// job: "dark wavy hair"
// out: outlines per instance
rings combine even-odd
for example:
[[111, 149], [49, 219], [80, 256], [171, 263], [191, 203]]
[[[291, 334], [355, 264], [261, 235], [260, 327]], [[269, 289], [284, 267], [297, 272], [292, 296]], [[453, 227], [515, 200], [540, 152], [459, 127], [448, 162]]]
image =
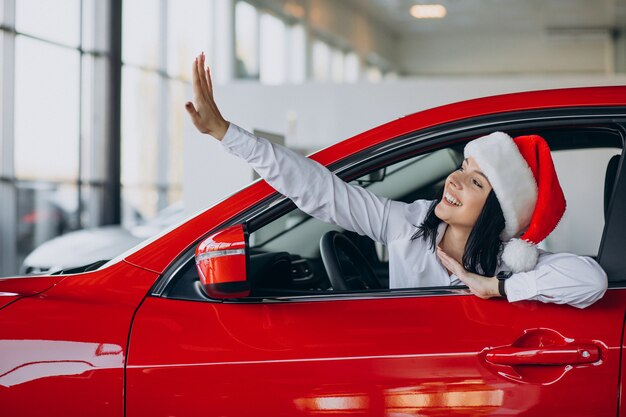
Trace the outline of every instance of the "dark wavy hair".
[[[505, 225], [504, 214], [492, 188], [487, 198], [480, 214], [467, 240], [462, 260], [465, 269], [471, 272], [486, 276], [494, 276], [497, 267], [499, 254], [502, 248], [502, 242], [499, 236]], [[437, 199], [432, 203], [422, 224], [418, 226], [416, 231], [411, 239], [421, 238], [430, 243], [431, 249], [435, 253], [437, 229], [442, 220], [435, 215], [435, 208], [440, 202], [443, 197], [443, 186]]]

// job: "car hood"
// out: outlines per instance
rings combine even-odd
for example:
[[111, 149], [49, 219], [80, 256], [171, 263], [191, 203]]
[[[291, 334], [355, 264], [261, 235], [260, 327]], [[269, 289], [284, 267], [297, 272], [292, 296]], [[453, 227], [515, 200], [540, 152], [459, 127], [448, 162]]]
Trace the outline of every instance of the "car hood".
[[30, 277], [0, 278], [0, 309], [17, 300], [24, 297], [33, 296], [43, 292], [55, 285], [66, 277], [62, 276], [32, 276]]

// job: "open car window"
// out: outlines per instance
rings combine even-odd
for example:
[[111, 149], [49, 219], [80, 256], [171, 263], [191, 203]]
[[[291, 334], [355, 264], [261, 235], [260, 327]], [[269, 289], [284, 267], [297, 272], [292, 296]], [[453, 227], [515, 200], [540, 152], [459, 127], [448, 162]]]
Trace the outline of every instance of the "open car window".
[[[261, 287], [288, 288], [300, 291], [332, 291], [320, 253], [320, 239], [327, 232], [335, 230], [347, 236], [367, 258], [384, 288], [389, 288], [389, 275], [387, 251], [386, 247], [368, 238], [313, 218], [295, 208], [289, 213], [252, 232], [250, 238], [252, 273], [258, 274], [252, 282]], [[562, 145], [567, 141], [560, 132], [552, 137], [556, 144], [552, 151], [553, 161], [568, 203], [566, 213], [556, 229], [539, 247], [550, 252], [565, 252], [594, 257], [597, 255], [604, 226], [605, 196], [605, 176], [610, 159], [621, 154], [621, 147], [583, 147], [579, 149], [571, 149]], [[436, 199], [446, 177], [460, 165], [463, 159], [462, 147], [443, 149], [408, 159], [385, 168], [384, 176], [366, 174], [352, 181], [353, 185], [360, 185], [377, 195], [409, 203], [419, 199]], [[282, 274], [272, 270], [270, 265], [274, 259], [271, 254], [281, 254], [285, 277], [279, 278]], [[550, 142], [551, 135], [548, 131], [542, 135]], [[350, 273], [356, 273], [356, 266]], [[345, 267], [350, 271], [350, 264]]]
[[[411, 202], [419, 198], [428, 199], [435, 198], [436, 192], [447, 175], [452, 171], [458, 168], [462, 161], [462, 154], [457, 150], [447, 148], [396, 163], [385, 168], [384, 179], [372, 182], [369, 173], [352, 181], [352, 184], [362, 186], [377, 195], [400, 201]], [[319, 240], [324, 233], [333, 230], [344, 230], [337, 226], [320, 221], [304, 213], [297, 208], [289, 213], [267, 224], [250, 234], [250, 246], [254, 249], [267, 252], [280, 251], [289, 248], [302, 256], [309, 257], [319, 256]]]
[[[338, 226], [323, 222], [308, 215], [296, 208], [291, 211], [254, 231], [250, 235], [250, 264], [249, 274], [252, 280], [253, 295], [286, 294], [326, 291], [332, 291], [320, 253], [320, 241], [323, 235], [333, 230], [343, 233], [350, 239], [369, 260], [384, 288], [388, 288], [389, 273], [385, 246], [375, 242], [368, 238], [352, 232], [347, 232]], [[369, 173], [352, 181], [352, 185], [361, 186], [377, 195], [408, 203], [418, 199], [434, 199], [442, 186], [448, 174], [458, 168], [463, 159], [461, 151], [450, 148], [446, 148], [433, 152], [417, 156], [394, 164], [384, 168], [384, 176], [379, 168], [375, 176]], [[348, 272], [356, 269], [346, 257], [344, 266]]]

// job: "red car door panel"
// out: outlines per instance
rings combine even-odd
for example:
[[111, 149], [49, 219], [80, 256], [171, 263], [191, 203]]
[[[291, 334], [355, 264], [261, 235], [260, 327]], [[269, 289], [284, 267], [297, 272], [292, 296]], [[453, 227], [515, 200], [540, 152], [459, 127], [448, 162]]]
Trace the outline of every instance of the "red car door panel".
[[[127, 371], [127, 416], [258, 415], [319, 415], [331, 413], [393, 415], [478, 415], [615, 415], [617, 410], [621, 333], [626, 295], [625, 290], [610, 290], [603, 299], [585, 310], [531, 301], [512, 303], [501, 300], [482, 300], [470, 294], [254, 304], [197, 302], [148, 297], [138, 311], [133, 325]], [[572, 351], [580, 348], [600, 357], [591, 363]], [[500, 363], [507, 354], [519, 357]]]

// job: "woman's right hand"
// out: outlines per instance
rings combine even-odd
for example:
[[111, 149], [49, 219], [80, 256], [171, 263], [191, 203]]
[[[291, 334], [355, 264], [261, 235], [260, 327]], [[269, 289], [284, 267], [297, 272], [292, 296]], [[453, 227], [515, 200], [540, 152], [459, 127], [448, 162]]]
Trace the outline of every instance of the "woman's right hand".
[[193, 74], [193, 80], [194, 102], [187, 102], [185, 107], [189, 114], [195, 127], [202, 133], [208, 134], [221, 141], [225, 135], [230, 123], [223, 118], [218, 109], [213, 98], [213, 90], [209, 67], [205, 67], [205, 55], [203, 53], [195, 59], [192, 70]]

